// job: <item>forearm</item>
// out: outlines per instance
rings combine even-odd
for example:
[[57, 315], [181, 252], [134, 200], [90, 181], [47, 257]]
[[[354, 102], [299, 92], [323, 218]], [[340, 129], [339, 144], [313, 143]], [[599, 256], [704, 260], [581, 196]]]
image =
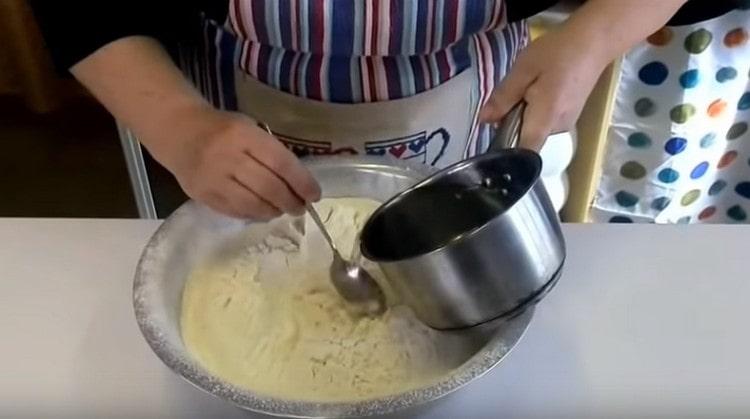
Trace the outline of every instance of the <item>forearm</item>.
[[240, 218], [267, 220], [285, 213], [298, 215], [304, 213], [303, 202], [314, 202], [320, 198], [320, 188], [310, 173], [283, 144], [261, 129], [248, 118], [236, 113], [219, 111], [212, 107], [185, 78], [156, 40], [146, 37], [127, 37], [107, 44], [72, 67], [71, 72], [89, 88], [114, 116], [134, 131], [156, 159], [172, 172], [189, 196], [222, 213]]
[[191, 121], [176, 121], [170, 116], [191, 108], [200, 108], [209, 106], [174, 64], [159, 42], [151, 38], [139, 36], [134, 36], [117, 40], [106, 45], [72, 67], [71, 71], [117, 119], [135, 132], [149, 149], [157, 155], [168, 155], [161, 152], [168, 142], [177, 140], [174, 134]]
[[592, 47], [596, 49], [590, 52], [600, 54], [605, 60], [609, 61], [624, 53], [664, 25], [686, 2], [686, 0], [588, 0], [583, 6], [576, 11], [564, 25], [562, 30], [571, 34], [573, 39], [594, 41], [589, 43], [580, 43], [580, 47]]

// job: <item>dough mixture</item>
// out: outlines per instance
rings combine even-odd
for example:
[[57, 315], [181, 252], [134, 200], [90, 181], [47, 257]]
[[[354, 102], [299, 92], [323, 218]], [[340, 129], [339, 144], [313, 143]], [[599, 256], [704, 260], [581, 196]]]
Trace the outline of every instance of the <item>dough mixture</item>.
[[[443, 376], [467, 359], [456, 343], [419, 322], [408, 307], [399, 306], [386, 288], [390, 309], [380, 318], [358, 317], [349, 313], [329, 281], [328, 269], [332, 256], [320, 233], [310, 219], [294, 219], [285, 217], [268, 224], [251, 227], [241, 253], [222, 258], [195, 270], [187, 281], [183, 296], [181, 325], [183, 339], [190, 352], [207, 370], [235, 385], [271, 396], [310, 401], [350, 401], [388, 395], [417, 387]], [[316, 207], [345, 257], [351, 257], [355, 251], [357, 234], [378, 203], [370, 200], [348, 198], [322, 200]], [[382, 283], [382, 273], [371, 263], [365, 267]]]

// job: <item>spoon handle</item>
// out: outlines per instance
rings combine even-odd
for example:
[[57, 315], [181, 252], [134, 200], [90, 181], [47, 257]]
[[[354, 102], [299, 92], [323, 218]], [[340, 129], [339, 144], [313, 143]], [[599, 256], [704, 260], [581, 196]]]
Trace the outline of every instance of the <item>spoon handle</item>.
[[316, 210], [312, 204], [306, 204], [305, 207], [307, 211], [325, 238], [334, 254], [334, 257], [338, 257], [338, 258], [343, 260], [324, 224]]
[[[333, 253], [334, 257], [339, 259], [343, 261], [344, 260], [335, 245], [324, 224], [312, 204], [306, 203], [305, 206], [306, 209], [317, 226], [322, 233], [325, 239], [328, 243]], [[271, 129], [267, 124], [263, 123], [264, 128], [271, 136], [275, 137]]]

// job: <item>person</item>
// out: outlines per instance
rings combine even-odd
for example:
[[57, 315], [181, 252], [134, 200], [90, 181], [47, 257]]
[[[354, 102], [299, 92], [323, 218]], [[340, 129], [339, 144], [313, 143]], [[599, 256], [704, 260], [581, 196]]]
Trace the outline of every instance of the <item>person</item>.
[[691, 15], [675, 19], [630, 50], [622, 61], [613, 114], [609, 124], [607, 148], [595, 198], [590, 211], [592, 221], [623, 223], [746, 223], [750, 221], [750, 136], [747, 129], [750, 119], [750, 84], [747, 77], [750, 64], [750, 45], [748, 41], [750, 26], [750, 0], [737, 0], [722, 8], [710, 7], [710, 2], [695, 3]]
[[[548, 134], [572, 127], [600, 73], [612, 60], [663, 25], [686, 0], [588, 0], [558, 29], [526, 47], [528, 34], [525, 18], [556, 3], [550, 0], [200, 0], [176, 2], [93, 2], [71, 0], [64, 2], [36, 1], [31, 2], [56, 63], [69, 70], [123, 124], [131, 129], [154, 158], [171, 171], [189, 196], [229, 216], [265, 220], [285, 213], [300, 214], [304, 203], [319, 200], [321, 188], [296, 156], [338, 154], [387, 155], [442, 167], [486, 150], [493, 126], [521, 99], [527, 101], [520, 146], [540, 150]], [[274, 137], [263, 129], [264, 123], [274, 129]]]

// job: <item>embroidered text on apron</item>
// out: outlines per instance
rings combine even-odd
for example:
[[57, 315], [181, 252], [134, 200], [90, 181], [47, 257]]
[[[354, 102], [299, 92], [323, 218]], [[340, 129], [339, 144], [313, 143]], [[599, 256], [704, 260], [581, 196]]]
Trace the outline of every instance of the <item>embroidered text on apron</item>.
[[479, 102], [472, 72], [466, 71], [441, 85], [428, 91], [403, 99], [357, 104], [339, 104], [316, 101], [297, 97], [266, 86], [239, 70], [236, 79], [238, 106], [240, 111], [271, 126], [279, 138], [299, 156], [348, 154], [381, 156], [385, 155], [441, 167], [462, 159], [471, 128], [475, 109]]

